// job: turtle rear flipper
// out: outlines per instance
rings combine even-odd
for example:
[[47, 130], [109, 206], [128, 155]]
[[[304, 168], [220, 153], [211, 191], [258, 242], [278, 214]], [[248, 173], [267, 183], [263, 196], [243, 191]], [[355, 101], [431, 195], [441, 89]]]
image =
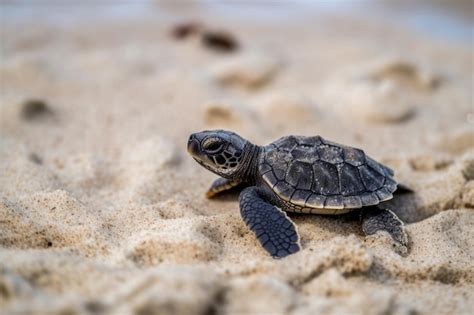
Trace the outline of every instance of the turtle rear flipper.
[[257, 187], [248, 187], [242, 191], [239, 198], [241, 215], [248, 227], [256, 234], [257, 238], [266, 251], [274, 257], [280, 258], [294, 253], [300, 250], [299, 236], [295, 225], [286, 214], [286, 213], [275, 206], [267, 202], [261, 195]]
[[378, 231], [384, 231], [388, 232], [391, 236], [393, 240], [407, 248], [408, 242], [408, 238], [407, 234], [405, 230], [404, 224], [398, 217], [395, 213], [390, 210], [377, 207], [368, 207], [363, 209], [361, 213], [362, 227], [363, 232], [367, 235], [371, 235], [376, 233]]

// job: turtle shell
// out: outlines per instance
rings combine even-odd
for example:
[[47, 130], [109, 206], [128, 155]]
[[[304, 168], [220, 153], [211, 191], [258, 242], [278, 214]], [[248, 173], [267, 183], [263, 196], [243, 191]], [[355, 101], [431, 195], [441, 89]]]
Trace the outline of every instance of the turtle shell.
[[350, 209], [377, 204], [393, 197], [392, 193], [397, 189], [397, 182], [393, 179], [394, 171], [369, 157], [362, 150], [342, 145], [328, 141], [319, 136], [310, 137], [296, 136], [286, 136], [265, 147], [259, 161], [259, 171], [265, 183], [283, 200], [300, 207], [326, 209]]

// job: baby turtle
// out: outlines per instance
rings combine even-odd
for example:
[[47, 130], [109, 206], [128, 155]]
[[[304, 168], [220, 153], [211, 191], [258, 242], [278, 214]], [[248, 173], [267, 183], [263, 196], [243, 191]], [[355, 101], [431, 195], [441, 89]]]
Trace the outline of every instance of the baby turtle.
[[381, 202], [391, 199], [397, 187], [393, 170], [370, 158], [362, 150], [328, 141], [319, 136], [308, 137], [300, 136], [286, 136], [266, 146], [254, 145], [233, 132], [222, 130], [213, 130], [192, 134], [188, 141], [188, 151], [199, 164], [221, 177], [214, 181], [206, 195], [209, 199], [219, 193], [239, 185], [246, 185], [239, 195], [240, 211], [243, 219], [265, 249], [274, 257], [284, 257], [300, 250], [300, 239], [295, 225], [284, 211], [300, 213], [335, 215], [346, 213], [364, 207], [361, 213], [362, 228], [366, 235], [371, 235], [380, 230], [387, 231], [395, 241], [406, 247], [408, 241], [403, 222], [390, 210], [377, 206]]

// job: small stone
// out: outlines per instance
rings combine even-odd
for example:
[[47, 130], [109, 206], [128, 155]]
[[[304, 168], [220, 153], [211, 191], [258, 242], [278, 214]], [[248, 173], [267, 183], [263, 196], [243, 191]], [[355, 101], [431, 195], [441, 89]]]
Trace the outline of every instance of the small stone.
[[229, 33], [224, 31], [212, 31], [208, 30], [203, 33], [201, 39], [204, 46], [212, 50], [223, 52], [232, 52], [238, 49], [238, 43], [236, 39]]
[[170, 33], [173, 38], [179, 40], [184, 39], [191, 36], [197, 35], [202, 29], [202, 24], [198, 22], [194, 21], [190, 21], [188, 22], [184, 22], [176, 25], [172, 28]]
[[34, 163], [40, 165], [44, 162], [43, 161], [39, 155], [33, 152], [29, 154], [28, 157], [29, 160]]
[[48, 116], [52, 114], [53, 113], [49, 106], [42, 100], [38, 99], [30, 99], [23, 102], [20, 115], [23, 119], [28, 120], [32, 120]]

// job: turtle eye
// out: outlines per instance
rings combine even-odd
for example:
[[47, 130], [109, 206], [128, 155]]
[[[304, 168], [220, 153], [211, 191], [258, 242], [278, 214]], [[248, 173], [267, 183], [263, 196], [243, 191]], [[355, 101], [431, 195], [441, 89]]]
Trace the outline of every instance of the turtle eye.
[[206, 151], [211, 152], [213, 153], [218, 151], [221, 149], [223, 145], [220, 139], [214, 138], [209, 138], [204, 141], [203, 146]]

